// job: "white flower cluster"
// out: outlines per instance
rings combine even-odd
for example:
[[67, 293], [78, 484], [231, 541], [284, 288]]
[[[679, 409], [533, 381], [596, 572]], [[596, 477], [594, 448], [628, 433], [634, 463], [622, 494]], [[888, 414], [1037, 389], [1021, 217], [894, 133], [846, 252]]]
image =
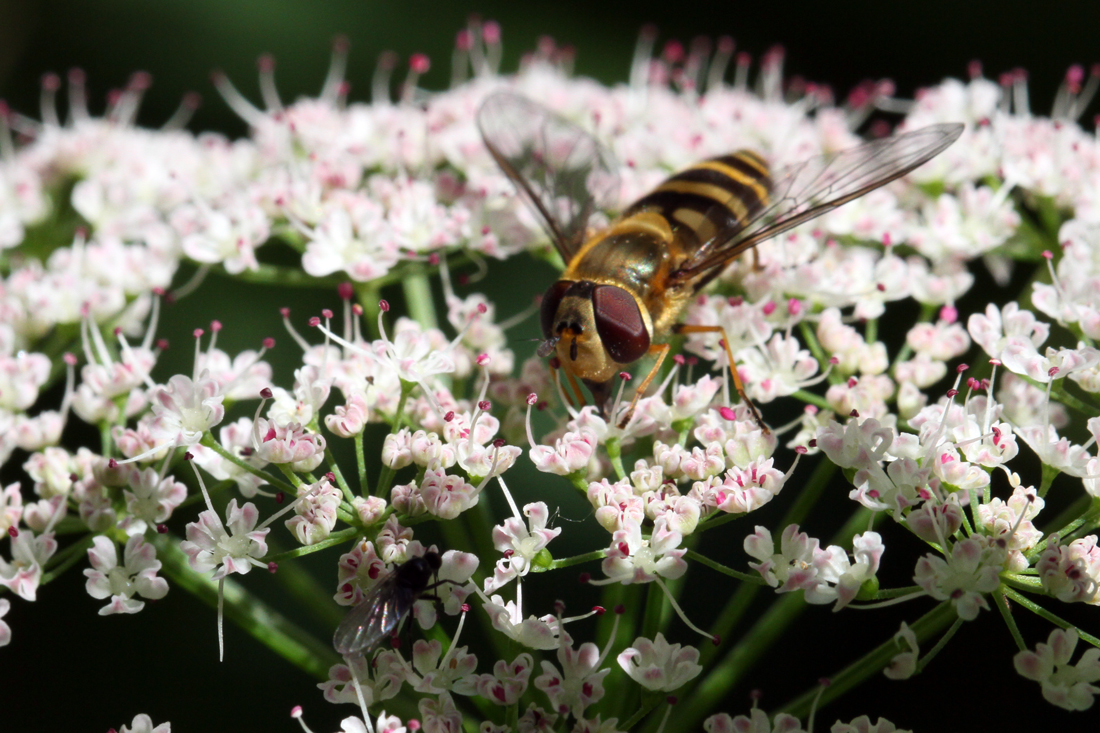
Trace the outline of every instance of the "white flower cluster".
[[[486, 721], [484, 731], [566, 729], [615, 733], [620, 723], [594, 712], [614, 679], [609, 659], [648, 692], [673, 693], [705, 671], [697, 648], [638, 635], [626, 649], [574, 639], [561, 607], [540, 616], [525, 611], [523, 589], [534, 575], [572, 565], [549, 552], [558, 535], [549, 498], [517, 506], [503, 479], [525, 452], [539, 470], [584, 493], [605, 536], [590, 544], [604, 574], [591, 585], [654, 583], [693, 630], [667, 582], [685, 576], [694, 536], [758, 510], [781, 494], [802, 455], [816, 454], [845, 471], [854, 504], [900, 523], [933, 549], [915, 562], [912, 593], [951, 604], [960, 619], [975, 620], [993, 595], [1038, 591], [1061, 601], [1100, 605], [1100, 549], [1088, 519], [1053, 534], [1036, 526], [1051, 480], [1028, 484], [1013, 467], [1023, 442], [1072, 493], [1100, 499], [1100, 415], [1071, 437], [1061, 401], [1094, 416], [1100, 366], [1100, 142], [1074, 122], [1088, 96], [1068, 78], [1053, 119], [1030, 115], [1018, 90], [977, 76], [922, 91], [900, 125], [905, 130], [940, 121], [968, 124], [958, 143], [915, 173], [780, 236], [730, 266], [685, 309], [685, 322], [725, 332], [688, 334], [683, 348], [717, 364], [714, 374], [695, 376], [696, 357], [678, 356], [655, 390], [629, 406], [621, 391], [608, 411], [573, 405], [555, 368], [536, 358], [517, 366], [492, 300], [480, 293], [455, 295], [447, 259], [504, 258], [544, 243], [535, 218], [482, 144], [474, 116], [487, 93], [505, 87], [533, 97], [604, 141], [622, 162], [619, 208], [692, 161], [748, 147], [779, 167], [848, 148], [883, 88], [838, 105], [818, 86], [784, 97], [779, 57], [768, 55], [754, 92], [739, 60], [734, 85], [722, 82], [731, 51], [652, 59], [643, 41], [630, 84], [611, 88], [564, 74], [559, 52], [543, 47], [514, 78], [498, 76], [499, 28], [488, 23], [460, 38], [458, 56], [473, 65], [474, 79], [432, 96], [415, 88], [418, 58], [399, 102], [348, 103], [340, 49], [321, 96], [284, 105], [263, 65], [264, 110], [255, 107], [219, 78], [221, 92], [252, 129], [243, 140], [132, 126], [147, 78], [137, 75], [100, 119], [87, 115], [75, 74], [72, 119], [62, 126], [47, 103], [42, 122], [11, 118], [31, 140], [0, 160], [0, 241], [9, 269], [0, 285], [0, 465], [21, 449], [33, 499], [16, 482], [0, 492], [0, 527], [11, 540], [0, 554], [0, 584], [29, 602], [56, 559], [58, 524], [91, 532], [87, 592], [109, 602], [99, 613], [134, 613], [169, 590], [156, 554], [174, 551], [217, 580], [275, 564], [267, 554], [275, 519], [309, 551], [352, 541], [340, 559], [336, 603], [353, 606], [391, 589], [401, 565], [419, 557], [440, 559], [432, 585], [409, 591], [407, 612], [428, 630], [442, 613], [461, 619], [449, 648], [433, 640], [347, 657], [321, 686], [328, 701], [378, 704], [408, 688], [419, 694], [423, 730], [457, 730], [463, 719], [453, 695], [482, 698], [488, 706], [516, 706], [516, 728]], [[345, 298], [342, 326], [325, 310], [311, 342], [286, 323], [303, 356], [289, 388], [275, 386], [262, 349], [229, 356], [197, 329], [193, 372], [153, 378], [162, 350], [154, 339], [160, 300], [183, 258], [240, 278], [302, 278], [299, 271], [260, 264], [256, 249], [283, 244], [301, 253], [301, 271]], [[884, 538], [869, 530], [842, 544], [826, 544], [792, 525], [740, 532], [753, 574], [724, 571], [835, 609], [875, 598]], [[1058, 705], [1083, 710], [1097, 691], [1095, 654], [1069, 668], [1075, 631], [1017, 657], [1017, 668]], [[972, 289], [979, 257], [996, 278], [1008, 273], [1011, 253], [1051, 251], [1050, 284], [1035, 284], [1029, 302], [1052, 323], [1011, 301], [962, 318], [956, 303]], [[438, 266], [442, 276], [450, 334], [363, 299]], [[525, 650], [479, 673], [477, 655], [457, 643], [467, 612]], [[771, 429], [731, 396], [730, 367], [762, 406], [791, 396], [807, 404], [797, 421]], [[205, 503], [176, 546], [160, 537], [188, 497], [178, 460], [191, 461]], [[499, 487], [510, 512], [483, 537], [452, 521], [485, 516], [480, 496]], [[102, 447], [60, 447], [69, 414], [100, 428]], [[440, 552], [413, 537], [415, 524], [438, 522], [447, 541], [473, 544]], [[749, 717], [712, 716], [706, 731], [767, 729], [758, 709]], [[887, 672], [903, 678], [927, 663], [903, 628], [906, 647]], [[912, 298], [924, 309], [918, 323], [900, 329], [886, 315], [892, 303]], [[69, 380], [61, 409], [35, 409], [41, 391], [66, 370]], [[983, 348], [992, 367], [963, 384], [961, 356]], [[241, 493], [217, 512], [202, 473]], [[531, 408], [551, 405], [555, 427], [536, 441]], [[354, 442], [356, 469], [342, 470], [330, 446], [333, 441]], [[33, 234], [58, 240], [42, 259], [19, 249]], [[261, 399], [254, 415], [223, 424], [233, 402]], [[71, 207], [84, 226], [59, 240], [53, 227]], [[1060, 225], [1042, 232], [1020, 213], [1033, 208]], [[833, 730], [894, 730], [860, 717]], [[388, 430], [380, 451], [363, 438], [372, 422]], [[781, 715], [773, 730], [800, 730], [798, 719]], [[381, 714], [378, 729], [404, 730], [399, 719]], [[260, 519], [271, 495], [288, 506]], [[347, 719], [344, 730], [367, 729], [370, 719]], [[533, 703], [532, 684], [551, 707]], [[377, 305], [377, 325], [361, 317]]]

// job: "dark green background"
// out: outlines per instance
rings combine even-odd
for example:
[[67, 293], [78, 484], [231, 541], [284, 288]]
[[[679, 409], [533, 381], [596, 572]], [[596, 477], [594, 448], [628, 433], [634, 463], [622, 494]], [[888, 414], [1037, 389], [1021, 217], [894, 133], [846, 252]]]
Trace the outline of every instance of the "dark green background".
[[[301, 0], [0, 0], [0, 95], [17, 110], [36, 117], [40, 75], [83, 67], [97, 112], [107, 90], [123, 85], [134, 70], [151, 71], [154, 82], [141, 111], [141, 123], [157, 126], [172, 113], [185, 91], [200, 91], [205, 100], [190, 128], [243, 134], [243, 126], [212, 91], [208, 72], [221, 68], [251, 98], [258, 99], [254, 59], [263, 52], [275, 54], [278, 82], [284, 101], [320, 90], [332, 36], [346, 33], [352, 44], [349, 72], [352, 99], [363, 99], [379, 52], [427, 52], [434, 62], [423, 86], [441, 89], [448, 81], [452, 39], [471, 11], [502, 23], [506, 70], [545, 33], [577, 50], [576, 71], [610, 83], [625, 79], [638, 28], [648, 21], [659, 25], [661, 40], [728, 34], [755, 57], [778, 42], [787, 46], [787, 72], [833, 85], [841, 94], [864, 78], [893, 78], [904, 97], [947, 76], [964, 76], [970, 60], [981, 59], [989, 76], [1021, 66], [1030, 71], [1033, 108], [1045, 112], [1068, 64], [1100, 61], [1100, 6], [1090, 3], [928, 3], [596, 2], [325, 2]], [[292, 705], [303, 704], [314, 731], [329, 731], [354, 709], [324, 704], [310, 680], [232, 628], [227, 631], [227, 662], [217, 665], [213, 612], [177, 589], [135, 617], [95, 618], [99, 603], [83, 593], [83, 579], [75, 575], [42, 589], [36, 605], [15, 599], [8, 617], [15, 641], [0, 653], [0, 692], [4, 729], [99, 730], [129, 722], [138, 711], [173, 722], [174, 730], [298, 730], [287, 715]], [[904, 686], [878, 679], [819, 715], [818, 729], [862, 713], [887, 716], [900, 726], [925, 730], [1020, 729], [1025, 708], [1043, 714], [1050, 727], [1079, 728], [1097, 715], [1066, 715], [1042, 703], [1037, 686], [1016, 677], [1011, 667], [1012, 642], [993, 611], [966, 627], [927, 673]], [[925, 600], [902, 611], [831, 613], [822, 608], [810, 609], [751, 684], [764, 690], [763, 706], [774, 706], [892, 633], [900, 616], [912, 619], [932, 605]], [[231, 352], [255, 345], [263, 335], [274, 335], [283, 343], [285, 377], [294, 354], [278, 323], [276, 307], [291, 303], [301, 322], [324, 305], [335, 306], [335, 294], [234, 287], [242, 307], [222, 298], [225, 282], [214, 278], [205, 287], [221, 289], [217, 298], [194, 297], [171, 310], [160, 331], [176, 345], [180, 363], [189, 363], [191, 329], [217, 317], [227, 326], [219, 342]], [[531, 277], [522, 262], [495, 268], [489, 287], [508, 315], [549, 282], [550, 275]], [[714, 587], [717, 601], [729, 594], [723, 580], [695, 570], [688, 587]], [[749, 686], [732, 690], [724, 708], [735, 714], [747, 711]], [[1047, 629], [1017, 612], [1031, 645]], [[713, 548], [739, 567], [746, 560], [738, 547]], [[532, 585], [535, 605], [553, 598], [556, 590]], [[321, 561], [322, 583], [330, 587], [333, 555]], [[262, 594], [265, 577], [247, 578]], [[884, 563], [911, 561], [888, 552]], [[901, 575], [884, 584], [906, 584], [904, 566]]]

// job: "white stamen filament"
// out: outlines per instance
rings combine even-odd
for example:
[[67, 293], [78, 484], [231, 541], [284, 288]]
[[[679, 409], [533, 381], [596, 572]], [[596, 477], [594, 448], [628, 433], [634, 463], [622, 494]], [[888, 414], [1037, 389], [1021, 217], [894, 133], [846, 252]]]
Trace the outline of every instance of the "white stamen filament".
[[267, 115], [251, 103], [237, 90], [228, 77], [221, 73], [216, 73], [213, 78], [213, 82], [216, 89], [228, 105], [240, 118], [253, 127], [258, 127], [267, 119]]
[[697, 633], [713, 641], [716, 640], [714, 636], [696, 626], [687, 616], [676, 600], [674, 595], [668, 589], [659, 576], [654, 575], [654, 581], [666, 596], [667, 599], [677, 614], [688, 627]]
[[172, 292], [173, 296], [177, 301], [188, 296], [202, 285], [212, 266], [207, 264], [199, 266], [193, 276], [184, 284]]

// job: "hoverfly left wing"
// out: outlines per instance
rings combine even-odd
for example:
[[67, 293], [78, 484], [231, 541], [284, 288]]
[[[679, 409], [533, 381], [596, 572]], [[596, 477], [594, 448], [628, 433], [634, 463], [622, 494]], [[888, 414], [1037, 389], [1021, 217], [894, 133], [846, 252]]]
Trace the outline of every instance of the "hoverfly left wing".
[[762, 242], [864, 195], [908, 173], [937, 155], [953, 143], [962, 133], [964, 126], [958, 123], [933, 125], [864, 144], [841, 152], [818, 156], [775, 172], [770, 186], [769, 203], [749, 221], [723, 232], [719, 231], [700, 247], [696, 256], [676, 273], [677, 278], [690, 279], [725, 264], [735, 257]]
[[616, 164], [612, 155], [596, 138], [573, 123], [523, 96], [501, 90], [486, 97], [477, 114], [477, 123], [486, 146], [505, 174], [513, 181], [521, 195], [538, 214], [547, 232], [567, 265], [584, 240], [590, 217], [597, 208], [609, 208], [617, 203], [619, 181]]
[[396, 572], [392, 572], [369, 592], [360, 603], [351, 609], [336, 629], [333, 639], [334, 648], [340, 654], [346, 656], [369, 653], [383, 639], [392, 634], [401, 619], [411, 608], [416, 596], [398, 586]]

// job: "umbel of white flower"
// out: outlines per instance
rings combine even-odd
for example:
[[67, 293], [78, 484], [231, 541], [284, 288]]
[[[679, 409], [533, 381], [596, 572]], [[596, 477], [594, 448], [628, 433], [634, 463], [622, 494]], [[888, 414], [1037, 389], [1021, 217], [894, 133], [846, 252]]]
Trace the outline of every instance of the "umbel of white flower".
[[[765, 54], [756, 72], [730, 41], [654, 52], [654, 37], [643, 33], [628, 84], [607, 87], [569, 74], [570, 53], [544, 41], [513, 76], [500, 75], [500, 27], [474, 21], [457, 37], [453, 87], [433, 94], [417, 87], [428, 60], [415, 55], [397, 101], [389, 97], [391, 60], [381, 62], [371, 103], [348, 99], [343, 41], [320, 96], [283, 103], [268, 59], [261, 63], [262, 109], [217, 76], [219, 92], [250, 128], [240, 141], [182, 130], [189, 104], [161, 131], [133, 125], [149, 77], [137, 74], [100, 117], [89, 115], [81, 73], [71, 75], [70, 119], [62, 124], [52, 104], [60, 80], [45, 79], [42, 120], [0, 114], [0, 246], [7, 264], [0, 287], [0, 465], [19, 459], [26, 477], [0, 490], [0, 586], [0, 647], [21, 633], [8, 612], [77, 566], [101, 615], [134, 613], [200, 574], [218, 581], [218, 620], [247, 617], [253, 635], [320, 678], [325, 700], [362, 706], [343, 729], [456, 731], [479, 714], [483, 731], [674, 729], [799, 731], [795, 715], [713, 713], [722, 679], [753, 680], [730, 649], [771, 638], [813, 644], [787, 616], [762, 609], [760, 637], [733, 639], [750, 585], [843, 612], [896, 604], [896, 649], [805, 672], [814, 680], [846, 668], [902, 680], [925, 670], [962, 623], [1005, 623], [1020, 646], [1014, 668], [1050, 703], [1080, 712], [1100, 693], [1097, 649], [1073, 657], [1078, 641], [1096, 641], [1060, 617], [1062, 603], [1100, 604], [1100, 562], [1094, 507], [1100, 492], [1100, 299], [1100, 142], [1076, 123], [1100, 82], [1071, 68], [1049, 118], [1031, 112], [1021, 76], [944, 81], [905, 101], [887, 83], [861, 86], [841, 104], [825, 86], [784, 82], [781, 51]], [[593, 405], [566, 344], [549, 307], [529, 329], [559, 351], [556, 359], [516, 359], [526, 312], [504, 314], [468, 271], [510, 257], [544, 256], [550, 237], [573, 275], [645, 289], [684, 239], [643, 256], [624, 248], [608, 257], [640, 266], [634, 283], [618, 272], [579, 273], [575, 249], [608, 226], [648, 232], [715, 230], [701, 251], [718, 254], [704, 288], [683, 295], [682, 330], [643, 395], [645, 360], [611, 378], [607, 404]], [[173, 374], [156, 334], [163, 297], [225, 297], [230, 281], [337, 286], [343, 312], [282, 313], [296, 366], [285, 381], [264, 359], [274, 340], [231, 354], [217, 346], [221, 322], [197, 330], [190, 372]], [[724, 209], [623, 212], [677, 171], [706, 160], [660, 190], [693, 191], [739, 171], [726, 155], [748, 147], [768, 166], [776, 192], [806, 171], [857, 160], [819, 188], [788, 190], [795, 216], [864, 180], [886, 185], [755, 246], [751, 256], [722, 261], [737, 246]], [[266, 568], [256, 582], [298, 584], [302, 575], [278, 570], [312, 552], [337, 564], [334, 597], [367, 643], [341, 659], [272, 613], [231, 577]], [[957, 142], [906, 175], [887, 182], [860, 129], [876, 109], [897, 112], [895, 133], [963, 122]], [[660, 286], [641, 319], [657, 355], [676, 318], [656, 323], [672, 287]], [[491, 153], [476, 122], [485, 98], [501, 90], [523, 116], [488, 119]], [[35, 245], [68, 203], [83, 221], [45, 256]], [[1034, 609], [1059, 627], [1031, 651], [1013, 616]], [[852, 535], [835, 541], [811, 536], [814, 518], [849, 511]], [[1045, 258], [1046, 276], [1010, 293], [1012, 269]], [[399, 694], [415, 701], [416, 725], [384, 712]], [[860, 716], [833, 731], [895, 730], [892, 722]], [[768, 527], [767, 512], [789, 503], [808, 519]], [[900, 564], [908, 588], [879, 588], [884, 563]], [[1007, 654], [989, 651], [981, 674], [1011, 674]], [[915, 553], [893, 543], [892, 521], [927, 546]], [[561, 287], [533, 279], [502, 286], [553, 296]], [[77, 445], [68, 420], [86, 421], [99, 439]], [[584, 521], [563, 497], [573, 491], [587, 501], [594, 521]], [[695, 600], [701, 592], [727, 605], [711, 619]], [[1081, 509], [1055, 526], [1046, 501]], [[817, 694], [795, 696], [790, 711], [806, 717]], [[125, 731], [168, 731], [140, 714]], [[50, 385], [64, 378], [64, 398], [47, 405]], [[408, 568], [437, 566], [431, 577], [409, 579]], [[176, 281], [185, 261], [198, 270], [190, 283]], [[403, 314], [380, 299], [399, 288]], [[734, 374], [761, 415], [739, 400]], [[601, 308], [599, 325], [627, 323]], [[830, 472], [845, 486], [823, 491]], [[236, 328], [254, 317], [233, 309]], [[789, 658], [768, 648], [753, 658]]]

